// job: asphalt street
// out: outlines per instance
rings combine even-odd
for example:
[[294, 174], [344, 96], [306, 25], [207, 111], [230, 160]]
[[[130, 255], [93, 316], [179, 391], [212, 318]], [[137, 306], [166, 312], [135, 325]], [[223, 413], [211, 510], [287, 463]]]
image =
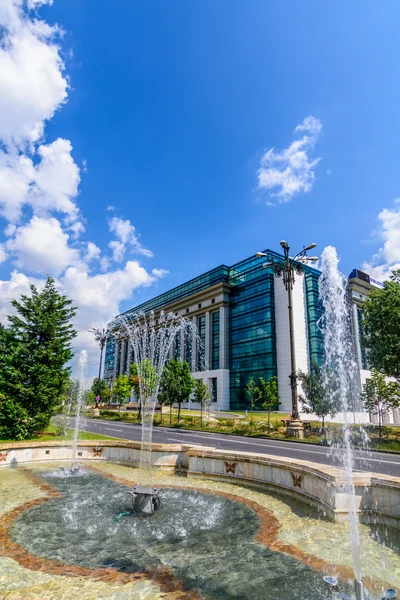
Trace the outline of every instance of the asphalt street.
[[[218, 449], [249, 452], [299, 459], [324, 464], [328, 464], [341, 467], [340, 450], [309, 444], [257, 438], [252, 438], [207, 432], [199, 432], [163, 427], [153, 427], [153, 442], [158, 443], [180, 443], [203, 446], [210, 446]], [[355, 458], [354, 465], [356, 471], [367, 471], [386, 474], [394, 476], [400, 476], [400, 455], [387, 453], [364, 451], [354, 451]], [[81, 425], [82, 430], [112, 437], [135, 441], [141, 441], [141, 425], [96, 419], [83, 419]]]

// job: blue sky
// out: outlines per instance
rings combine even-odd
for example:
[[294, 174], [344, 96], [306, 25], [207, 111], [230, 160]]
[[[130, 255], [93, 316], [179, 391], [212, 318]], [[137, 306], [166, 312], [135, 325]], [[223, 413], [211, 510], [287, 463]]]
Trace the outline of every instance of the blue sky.
[[113, 0], [27, 0], [3, 0], [0, 17], [4, 30], [0, 55], [0, 149], [0, 203], [2, 207], [0, 259], [0, 298], [2, 319], [9, 309], [9, 298], [24, 291], [30, 279], [39, 285], [48, 272], [81, 307], [79, 344], [88, 344], [87, 326], [101, 325], [119, 309], [124, 310], [221, 263], [232, 264], [266, 247], [277, 250], [283, 237], [296, 249], [315, 240], [319, 253], [327, 245], [337, 246], [344, 272], [363, 267], [381, 279], [400, 261], [400, 176], [398, 170], [399, 92], [400, 6], [397, 0], [325, 3], [318, 0], [275, 2], [271, 0]]

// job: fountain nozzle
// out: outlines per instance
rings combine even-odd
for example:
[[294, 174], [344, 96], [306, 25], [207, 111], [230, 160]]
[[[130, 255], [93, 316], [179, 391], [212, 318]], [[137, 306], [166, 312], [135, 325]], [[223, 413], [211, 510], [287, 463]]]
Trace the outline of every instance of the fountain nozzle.
[[364, 600], [364, 587], [362, 581], [357, 580], [356, 579], [354, 583], [355, 587], [355, 591], [356, 599], [359, 600]]

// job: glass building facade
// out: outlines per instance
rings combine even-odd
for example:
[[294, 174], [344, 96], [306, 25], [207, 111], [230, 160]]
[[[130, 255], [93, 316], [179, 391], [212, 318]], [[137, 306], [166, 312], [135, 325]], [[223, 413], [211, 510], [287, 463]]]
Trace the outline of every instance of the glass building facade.
[[242, 410], [247, 409], [245, 387], [252, 377], [257, 384], [260, 376], [267, 380], [272, 376], [277, 375], [276, 362], [276, 347], [274, 313], [273, 275], [261, 268], [259, 258], [250, 258], [232, 267], [230, 274], [230, 282], [233, 287], [231, 292], [230, 313], [230, 399], [231, 409]]

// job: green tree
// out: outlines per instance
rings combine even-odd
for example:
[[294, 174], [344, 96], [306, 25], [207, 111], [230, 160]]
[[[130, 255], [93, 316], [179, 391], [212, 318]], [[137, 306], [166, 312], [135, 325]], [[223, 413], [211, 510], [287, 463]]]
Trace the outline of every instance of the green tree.
[[202, 379], [196, 379], [194, 384], [193, 401], [200, 404], [201, 412], [201, 427], [203, 427], [203, 408], [208, 405], [210, 399], [210, 395], [208, 387], [203, 381]]
[[104, 379], [100, 379], [100, 382], [97, 377], [95, 377], [92, 384], [91, 389], [91, 402], [96, 402], [96, 406], [98, 404], [96, 401], [96, 397], [100, 394], [100, 400], [99, 402], [108, 404], [107, 403], [110, 401], [111, 393], [110, 387], [109, 387]]
[[261, 397], [260, 394], [260, 388], [256, 386], [252, 376], [245, 388], [246, 399], [250, 402], [250, 418], [252, 423], [253, 417], [253, 411], [256, 405], [259, 401]]
[[369, 412], [378, 416], [379, 442], [382, 438], [382, 427], [384, 414], [390, 410], [392, 410], [400, 405], [400, 389], [399, 384], [393, 381], [387, 381], [387, 378], [376, 370], [372, 368], [372, 377], [366, 380], [361, 396], [365, 407]]
[[268, 411], [268, 431], [270, 428], [270, 416], [271, 410], [277, 410], [279, 406], [278, 382], [276, 376], [272, 376], [267, 382], [261, 376], [259, 379], [259, 383], [256, 389], [258, 392], [258, 399], [262, 402], [261, 407]]
[[30, 436], [32, 428], [32, 424], [33, 418], [29, 416], [28, 412], [19, 404], [0, 394], [0, 435], [15, 440], [23, 440]]
[[146, 357], [141, 363], [132, 363], [130, 366], [130, 373], [129, 378], [130, 384], [133, 389], [135, 396], [139, 402], [138, 420], [141, 418], [142, 404], [147, 402], [156, 392], [158, 384], [158, 376], [156, 367], [152, 363], [149, 358]]
[[322, 419], [322, 429], [325, 433], [324, 425], [325, 417], [330, 414], [333, 418], [337, 412], [337, 407], [334, 402], [335, 394], [330, 394], [326, 392], [323, 383], [323, 376], [322, 371], [317, 361], [313, 359], [310, 372], [306, 372], [299, 371], [297, 375], [302, 387], [302, 394], [299, 395], [299, 401], [301, 402], [303, 411], [308, 414], [313, 413]]
[[178, 423], [180, 420], [181, 405], [185, 402], [188, 402], [194, 387], [194, 380], [191, 374], [189, 364], [186, 362], [182, 363], [180, 360], [171, 359], [164, 367], [161, 379], [160, 386], [159, 397], [162, 403], [170, 406], [172, 411], [172, 405], [176, 403], [178, 406]]
[[[16, 313], [8, 317], [10, 325], [8, 330], [2, 329], [0, 336], [3, 346], [3, 373], [0, 377], [0, 391], [7, 400], [17, 404], [27, 413], [32, 432], [44, 429], [49, 423], [50, 419], [60, 407], [70, 376], [70, 368], [66, 365], [73, 356], [71, 342], [76, 335], [76, 331], [70, 322], [76, 312], [71, 301], [57, 291], [54, 280], [49, 276], [42, 292], [38, 291], [35, 286], [30, 285], [31, 295], [22, 295], [19, 301], [15, 300], [10, 301]], [[4, 340], [8, 348], [4, 348]]]
[[366, 348], [369, 363], [378, 371], [394, 378], [400, 383], [400, 270], [394, 270], [389, 281], [385, 281], [383, 289], [373, 290], [363, 304], [363, 318], [362, 322], [363, 328], [363, 343]]
[[115, 380], [112, 387], [112, 397], [118, 404], [120, 410], [121, 405], [129, 398], [131, 390], [131, 383], [129, 379], [126, 375], [119, 375]]

